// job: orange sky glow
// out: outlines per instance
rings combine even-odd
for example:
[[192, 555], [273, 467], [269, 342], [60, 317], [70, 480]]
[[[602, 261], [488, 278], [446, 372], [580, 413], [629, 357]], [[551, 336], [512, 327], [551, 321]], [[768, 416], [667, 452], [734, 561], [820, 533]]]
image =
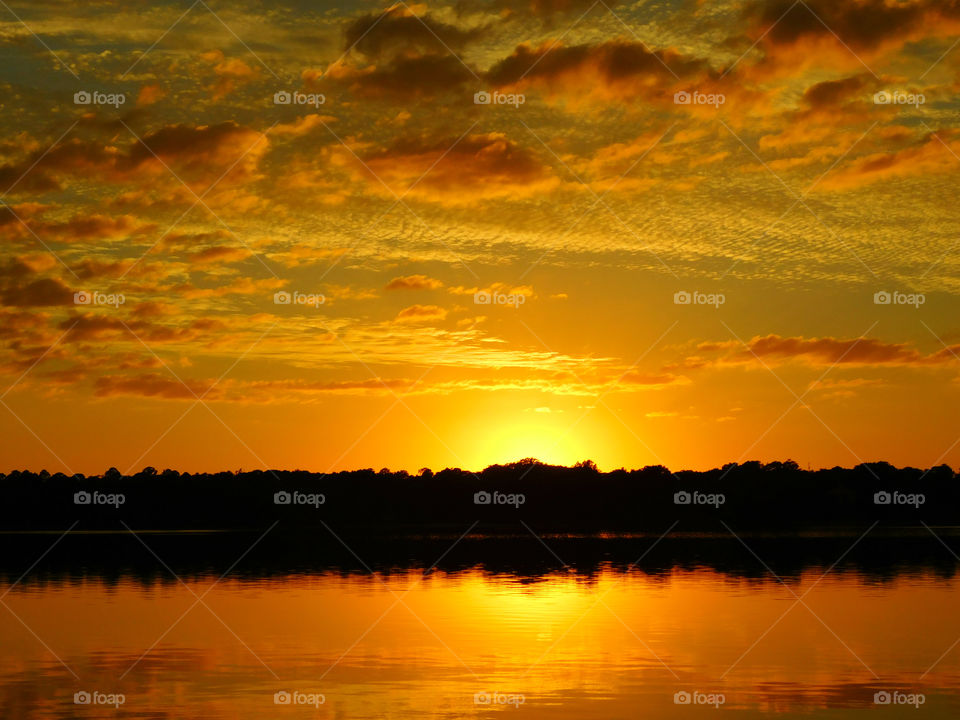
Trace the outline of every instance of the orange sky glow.
[[884, 460], [902, 466], [960, 465], [957, 203], [960, 10], [931, 0], [792, 3], [743, 1], [591, 4], [582, 0], [465, 0], [445, 3], [289, 3], [271, 10], [243, 1], [217, 13], [168, 1], [143, 9], [83, 3], [49, 12], [41, 2], [0, 17], [0, 444], [0, 472], [22, 469], [93, 473], [154, 467], [192, 471], [233, 469], [478, 468], [528, 457], [565, 465], [591, 458], [603, 469], [651, 465], [702, 470], [736, 461], [793, 459], [812, 468]]

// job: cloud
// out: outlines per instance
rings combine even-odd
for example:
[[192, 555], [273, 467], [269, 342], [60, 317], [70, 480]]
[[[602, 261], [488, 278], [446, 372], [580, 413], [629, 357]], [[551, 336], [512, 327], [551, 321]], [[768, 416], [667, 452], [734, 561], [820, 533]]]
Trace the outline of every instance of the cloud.
[[267, 256], [270, 262], [277, 262], [289, 268], [313, 264], [323, 261], [332, 261], [348, 253], [351, 248], [343, 247], [324, 248], [305, 245], [293, 245], [288, 248], [269, 253]]
[[874, 153], [855, 159], [831, 173], [819, 185], [819, 190], [830, 190], [847, 189], [881, 181], [905, 177], [924, 176], [954, 172], [958, 167], [957, 155], [960, 155], [960, 136], [953, 130], [942, 130], [925, 135], [920, 141], [898, 150]]
[[169, 166], [185, 180], [213, 182], [236, 163], [228, 175], [235, 179], [246, 179], [253, 174], [260, 157], [265, 153], [269, 140], [257, 132], [231, 121], [227, 121], [213, 125], [192, 126], [183, 124], [169, 125], [147, 134], [133, 144], [128, 154], [118, 165], [119, 170], [130, 172], [151, 168], [156, 171], [168, 172], [164, 166]]
[[189, 282], [169, 288], [170, 292], [180, 294], [189, 299], [223, 297], [233, 295], [254, 295], [261, 294], [266, 297], [274, 292], [285, 284], [284, 280], [273, 278], [268, 278], [257, 280], [245, 277], [240, 277], [225, 285], [207, 288], [200, 288]]
[[844, 339], [828, 337], [818, 338], [790, 337], [772, 334], [752, 338], [745, 347], [738, 340], [718, 343], [701, 343], [697, 349], [706, 353], [722, 353], [720, 363], [758, 363], [772, 361], [802, 360], [814, 364], [860, 366], [886, 365], [909, 366], [925, 366], [955, 362], [956, 358], [953, 353], [960, 351], [960, 345], [925, 355], [906, 343], [887, 343], [873, 338], [856, 338]]
[[256, 79], [260, 74], [259, 69], [251, 66], [239, 58], [226, 58], [221, 50], [213, 50], [200, 54], [201, 60], [213, 64], [213, 71], [218, 78], [211, 89], [213, 100], [219, 100], [239, 87]]
[[809, 0], [805, 3], [788, 0], [758, 0], [747, 6], [744, 12], [748, 24], [744, 46], [756, 42], [765, 55], [756, 67], [757, 76], [780, 74], [796, 75], [813, 65], [841, 68], [862, 68], [864, 59], [869, 62], [886, 53], [901, 49], [908, 43], [929, 37], [954, 35], [960, 28], [960, 6], [956, 2], [936, 0], [906, 0], [899, 2], [884, 0], [852, 0], [845, 2], [830, 0]]
[[4, 287], [0, 292], [0, 299], [4, 305], [21, 307], [73, 305], [73, 291], [57, 278], [39, 278], [21, 285], [12, 285]]
[[151, 105], [166, 97], [168, 91], [158, 84], [146, 84], [140, 88], [136, 102], [137, 107], [143, 107]]
[[360, 380], [310, 381], [300, 379], [243, 381], [226, 379], [218, 383], [213, 379], [198, 380], [185, 378], [183, 383], [167, 374], [145, 373], [136, 375], [114, 375], [99, 377], [94, 382], [94, 395], [103, 398], [121, 396], [145, 397], [163, 400], [194, 400], [196, 396], [205, 396], [204, 400], [250, 403], [267, 403], [281, 401], [302, 401], [303, 397], [313, 395], [386, 395], [407, 389], [414, 385], [414, 381], [406, 379], [372, 378]]
[[703, 85], [716, 77], [706, 61], [685, 56], [671, 49], [650, 51], [642, 43], [623, 40], [612, 40], [596, 44], [564, 45], [553, 42], [546, 42], [536, 47], [524, 44], [518, 46], [511, 55], [497, 62], [485, 76], [492, 87], [518, 89], [537, 88], [550, 95], [562, 95], [569, 103], [576, 104], [586, 99], [618, 101], [640, 97], [656, 100], [665, 105], [673, 105], [673, 91], [680, 88], [677, 78], [686, 85]]
[[177, 310], [176, 306], [170, 303], [162, 301], [145, 301], [136, 304], [131, 313], [133, 317], [140, 319], [148, 319], [171, 316], [176, 314]]
[[73, 291], [58, 278], [36, 277], [38, 273], [52, 269], [56, 261], [49, 256], [17, 256], [0, 265], [0, 304], [13, 307], [33, 307], [73, 305]]
[[395, 321], [399, 323], [415, 323], [436, 321], [445, 319], [448, 311], [436, 305], [421, 305], [417, 304], [403, 309], [396, 316]]
[[141, 374], [134, 376], [100, 376], [94, 382], [94, 395], [101, 398], [122, 395], [180, 400], [202, 398], [212, 400], [217, 398], [207, 393], [212, 386], [212, 381], [185, 380], [181, 382], [169, 375], [147, 374]]
[[434, 141], [425, 141], [418, 138], [401, 138], [387, 148], [366, 153], [363, 158], [365, 167], [353, 162], [355, 170], [379, 187], [381, 180], [399, 193], [409, 190], [409, 196], [453, 205], [474, 203], [480, 199], [526, 196], [556, 187], [559, 181], [548, 166], [529, 150], [501, 133], [470, 134], [459, 140], [455, 137]]
[[[270, 141], [253, 130], [229, 121], [213, 125], [167, 125], [144, 135], [124, 148], [114, 141], [108, 144], [68, 137], [48, 151], [38, 149], [17, 161], [0, 165], [0, 193], [11, 192], [16, 195], [26, 193], [40, 194], [64, 189], [64, 179], [72, 178], [88, 183], [94, 180], [118, 183], [140, 182], [153, 183], [152, 178], [144, 178], [143, 173], [148, 172], [156, 176], [169, 175], [171, 169], [183, 181], [203, 183], [202, 190], [219, 178], [221, 186], [256, 178], [256, 168]], [[229, 169], [229, 175], [220, 178]]]
[[250, 257], [252, 253], [248, 249], [240, 247], [232, 247], [219, 245], [205, 248], [189, 254], [188, 259], [193, 263], [204, 265], [222, 263], [227, 264], [241, 261]]
[[402, 276], [393, 278], [384, 288], [388, 290], [434, 290], [443, 287], [443, 282], [439, 280], [420, 274]]
[[125, 341], [153, 343], [189, 342], [204, 338], [210, 338], [212, 333], [224, 329], [226, 324], [218, 320], [206, 318], [195, 318], [180, 326], [153, 323], [151, 314], [137, 316], [134, 312], [132, 317], [125, 320], [116, 315], [106, 315], [89, 312], [79, 314], [72, 314], [58, 323], [58, 327], [63, 331], [69, 331], [64, 335], [63, 343]]
[[[468, 101], [465, 88], [477, 86], [476, 73], [468, 68], [456, 57], [446, 52], [442, 54], [402, 55], [385, 62], [358, 67], [348, 64], [346, 59], [331, 66], [324, 77], [325, 81], [342, 86], [357, 96], [368, 99], [384, 99], [408, 102], [419, 99], [432, 99], [439, 95], [459, 89], [464, 93], [464, 102]], [[305, 87], [312, 91], [321, 89], [322, 85], [310, 75], [304, 74]]]
[[[144, 223], [131, 215], [110, 216], [96, 213], [88, 215], [77, 214], [65, 221], [48, 221], [41, 218], [24, 220], [27, 226], [46, 241], [53, 240], [66, 243], [83, 242], [94, 242], [106, 240], [113, 240], [146, 235], [157, 228], [154, 224]], [[17, 231], [22, 237], [32, 238], [34, 235], [21, 226], [14, 226], [13, 230]]]
[[298, 117], [290, 123], [281, 124], [275, 125], [269, 134], [276, 136], [301, 137], [320, 127], [330, 123], [336, 122], [336, 118], [332, 116], [313, 114], [310, 114]]
[[[520, 18], [525, 18], [529, 17], [538, 18], [552, 25], [553, 21], [572, 15], [579, 17], [598, 4], [593, 0], [492, 0], [460, 0], [458, 7], [464, 11], [487, 12], [493, 11], [500, 17], [507, 17], [516, 16]], [[620, 4], [620, 0], [606, 0], [607, 8], [613, 8]]]
[[99, 173], [113, 165], [117, 155], [116, 151], [96, 142], [82, 141], [76, 138], [68, 138], [49, 150], [37, 149], [31, 152], [18, 162], [10, 163], [0, 166], [0, 193], [6, 194], [41, 193], [62, 189], [61, 183], [55, 176], [59, 174], [88, 177]]
[[531, 298], [535, 295], [533, 287], [528, 285], [516, 286], [501, 282], [495, 282], [485, 287], [475, 286], [471, 287], [457, 286], [448, 288], [451, 294], [471, 296], [479, 292], [489, 293], [487, 294], [501, 293], [509, 295], [519, 295], [527, 298]]
[[217, 244], [230, 240], [232, 236], [226, 230], [220, 229], [215, 229], [207, 232], [184, 232], [172, 231], [167, 234], [160, 242], [161, 247], [168, 249], [182, 249], [193, 250], [211, 243]]
[[688, 382], [686, 379], [671, 373], [648, 373], [635, 370], [629, 370], [613, 379], [613, 386], [611, 392], [626, 387], [634, 386], [639, 387], [662, 387], [678, 383], [685, 384]]
[[848, 2], [834, 2], [830, 0], [809, 0], [805, 3], [792, 3], [788, 0], [758, 2], [746, 9], [754, 32], [766, 31], [765, 41], [772, 45], [794, 45], [812, 38], [838, 37], [855, 51], [870, 51], [889, 43], [898, 47], [921, 34], [933, 31], [937, 24], [946, 22], [954, 25], [960, 18], [960, 4], [938, 0], [908, 0], [901, 2], [890, 2], [886, 0], [852, 0]]
[[810, 108], [816, 110], [836, 108], [853, 98], [863, 100], [864, 90], [870, 85], [871, 77], [866, 74], [859, 74], [834, 80], [819, 82], [809, 87], [803, 94], [803, 100]]
[[345, 32], [345, 50], [354, 50], [372, 58], [376, 58], [401, 52], [438, 53], [461, 50], [469, 42], [482, 36], [483, 28], [463, 29], [438, 19], [429, 13], [418, 16], [407, 5], [395, 5], [381, 13], [363, 15], [348, 26]]
[[[133, 264], [134, 260], [130, 259], [118, 260], [100, 260], [92, 258], [85, 258], [80, 261], [71, 265], [71, 269], [80, 279], [85, 280], [106, 277], [118, 277], [124, 274]], [[134, 275], [145, 269], [138, 264], [134, 269]]]
[[[516, 379], [470, 379], [428, 382], [406, 378], [369, 377], [357, 380], [307, 380], [298, 378], [278, 380], [242, 380], [227, 378], [218, 382], [214, 379], [184, 379], [185, 385], [166, 373], [140, 373], [132, 375], [102, 375], [94, 381], [94, 395], [103, 398], [121, 396], [145, 397], [163, 400], [191, 401], [206, 392], [205, 400], [248, 404], [259, 403], [301, 403], [313, 397], [330, 395], [369, 396], [391, 396], [398, 393], [424, 395], [428, 394], [445, 395], [460, 392], [536, 392], [561, 396], [594, 396], [604, 388], [599, 385], [588, 385], [552, 377]], [[649, 385], [617, 387], [617, 391], [638, 391], [650, 389]], [[534, 412], [546, 412], [546, 406], [530, 409]], [[81, 372], [74, 377], [83, 377]]]
[[325, 284], [323, 293], [328, 302], [332, 300], [367, 300], [379, 297], [378, 293], [372, 289], [345, 285]]
[[836, 379], [825, 378], [812, 382], [808, 387], [808, 391], [822, 393], [825, 398], [845, 398], [855, 396], [861, 388], [872, 387], [879, 387], [887, 384], [884, 380], [877, 378], [870, 379], [866, 378]]

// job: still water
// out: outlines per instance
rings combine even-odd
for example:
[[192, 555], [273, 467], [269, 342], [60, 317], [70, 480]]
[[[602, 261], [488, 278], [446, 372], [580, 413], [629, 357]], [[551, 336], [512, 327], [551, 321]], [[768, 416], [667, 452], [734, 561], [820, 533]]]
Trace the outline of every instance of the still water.
[[894, 717], [957, 718], [960, 709], [960, 590], [956, 577], [929, 569], [903, 569], [880, 577], [850, 569], [809, 566], [780, 579], [767, 571], [752, 577], [696, 565], [649, 572], [599, 564], [588, 574], [561, 568], [533, 575], [489, 570], [481, 564], [458, 569], [318, 570], [235, 576], [196, 572], [184, 576], [158, 559], [165, 581], [146, 581], [135, 574], [72, 573], [8, 583], [0, 608], [0, 715], [5, 719], [86, 718], [493, 718], [703, 718], [718, 713], [743, 717]]

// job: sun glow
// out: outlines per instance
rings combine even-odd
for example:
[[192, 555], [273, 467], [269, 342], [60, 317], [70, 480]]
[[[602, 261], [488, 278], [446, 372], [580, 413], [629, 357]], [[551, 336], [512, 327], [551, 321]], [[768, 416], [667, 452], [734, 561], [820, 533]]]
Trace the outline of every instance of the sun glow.
[[584, 427], [577, 425], [572, 426], [572, 420], [560, 421], [535, 419], [488, 427], [477, 439], [474, 445], [475, 466], [481, 468], [493, 464], [503, 464], [531, 457], [548, 464], [571, 465], [590, 456], [591, 452], [596, 453], [597, 447], [591, 445]]

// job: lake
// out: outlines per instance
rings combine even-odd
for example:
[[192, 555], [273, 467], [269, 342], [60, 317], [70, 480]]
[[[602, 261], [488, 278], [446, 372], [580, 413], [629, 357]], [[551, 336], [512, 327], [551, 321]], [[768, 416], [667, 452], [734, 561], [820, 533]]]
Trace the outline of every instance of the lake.
[[[442, 563], [369, 563], [354, 553], [355, 567], [248, 567], [250, 538], [218, 534], [216, 542], [234, 545], [234, 559], [214, 571], [174, 552], [170, 537], [160, 534], [117, 535], [94, 538], [72, 535], [59, 543], [21, 581], [10, 587], [40, 554], [22, 558], [19, 572], [10, 572], [0, 608], [0, 712], [3, 718], [448, 718], [473, 717], [582, 718], [689, 718], [734, 713], [741, 717], [957, 717], [960, 713], [960, 591], [948, 551], [941, 547], [947, 566], [922, 561], [864, 571], [837, 553], [834, 560], [779, 567], [772, 547], [757, 538], [734, 543], [757, 573], [700, 563], [688, 549], [721, 543], [719, 539], [689, 538], [684, 561], [626, 564], [598, 556], [589, 568], [565, 566], [563, 558], [582, 543], [575, 538], [515, 538], [518, 555], [539, 553], [544, 565], [535, 571], [511, 570], [475, 559], [493, 539], [433, 540], [430, 549], [449, 548]], [[101, 550], [138, 548], [156, 571], [149, 575], [120, 561], [109, 573], [101, 556], [85, 564], [76, 560], [77, 543], [96, 543]], [[657, 538], [633, 538], [630, 547], [649, 550]], [[30, 539], [48, 547], [58, 535]], [[839, 548], [856, 543], [855, 536], [834, 541]], [[316, 546], [350, 548], [349, 540]], [[466, 564], [451, 559], [466, 548]]]

